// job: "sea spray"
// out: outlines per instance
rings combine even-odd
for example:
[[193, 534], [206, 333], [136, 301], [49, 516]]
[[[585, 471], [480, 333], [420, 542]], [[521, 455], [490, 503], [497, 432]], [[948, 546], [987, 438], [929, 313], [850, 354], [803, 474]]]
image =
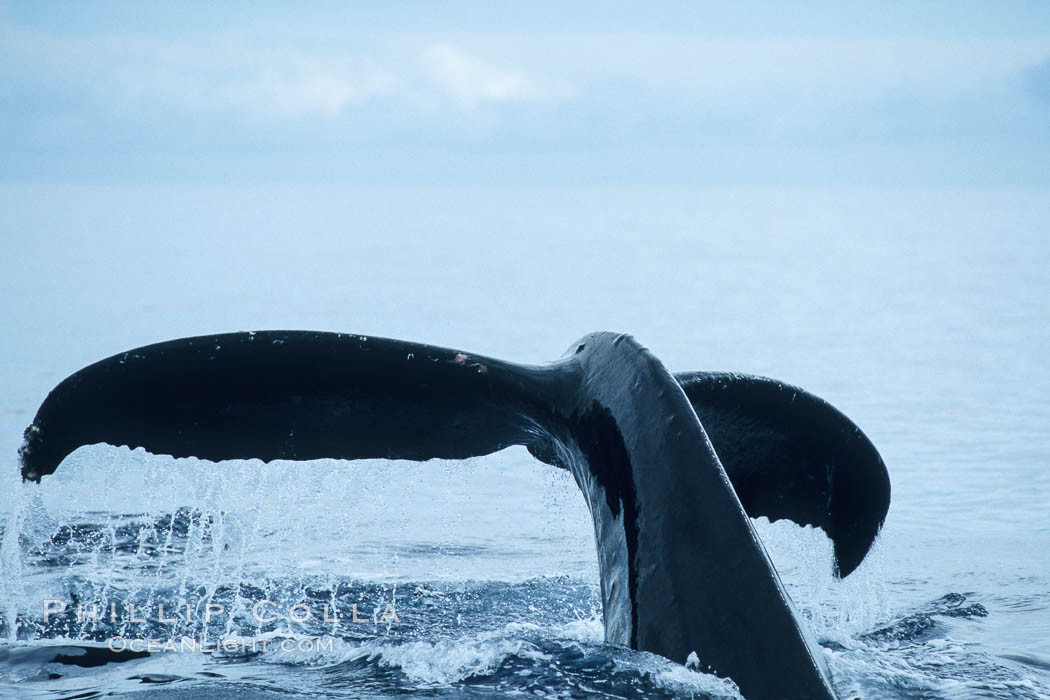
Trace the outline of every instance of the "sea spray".
[[19, 534], [22, 517], [24, 488], [20, 479], [16, 474], [10, 487], [10, 499], [8, 516], [0, 546], [0, 595], [4, 602], [3, 618], [2, 623], [6, 629], [8, 642], [17, 641], [18, 633], [18, 620], [19, 604], [23, 591], [19, 590], [22, 586], [22, 566]]

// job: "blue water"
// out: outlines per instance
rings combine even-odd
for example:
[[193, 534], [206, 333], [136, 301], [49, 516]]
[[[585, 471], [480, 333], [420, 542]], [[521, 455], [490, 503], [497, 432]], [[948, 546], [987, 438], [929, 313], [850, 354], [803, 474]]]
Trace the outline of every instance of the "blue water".
[[[861, 426], [886, 458], [894, 497], [883, 533], [868, 560], [846, 581], [832, 579], [830, 548], [822, 533], [781, 522], [756, 524], [797, 605], [824, 647], [840, 695], [876, 697], [1050, 697], [1050, 192], [1039, 190], [788, 190], [34, 186], [0, 188], [0, 313], [5, 341], [0, 352], [0, 565], [0, 694], [12, 697], [90, 697], [101, 694], [380, 697], [395, 695], [484, 696], [494, 692], [554, 697], [733, 696], [733, 686], [653, 656], [603, 645], [592, 526], [572, 479], [517, 449], [466, 462], [202, 463], [101, 446], [80, 449], [40, 486], [19, 486], [15, 458], [22, 431], [51, 387], [78, 368], [117, 351], [178, 336], [262, 328], [307, 328], [411, 339], [527, 362], [553, 360], [577, 337], [594, 330], [630, 331], [673, 370], [724, 369], [770, 375], [803, 386], [834, 403]], [[52, 660], [113, 638], [273, 640], [265, 652], [185, 651], [85, 668]], [[44, 599], [192, 607], [191, 621], [79, 623], [69, 611], [42, 623]], [[311, 620], [256, 623], [247, 612], [264, 598], [282, 612], [300, 602], [314, 610]], [[364, 617], [393, 604], [399, 621], [328, 624], [318, 618], [326, 602], [347, 616], [355, 603]], [[330, 649], [281, 649], [280, 642], [330, 638]], [[223, 603], [231, 613], [203, 623], [206, 604]]]

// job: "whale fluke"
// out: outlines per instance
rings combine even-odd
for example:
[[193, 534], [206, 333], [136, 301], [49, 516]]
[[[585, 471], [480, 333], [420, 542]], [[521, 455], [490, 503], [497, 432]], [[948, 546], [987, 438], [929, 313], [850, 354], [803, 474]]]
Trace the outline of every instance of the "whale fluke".
[[752, 517], [766, 516], [772, 521], [786, 518], [799, 524], [820, 527], [833, 541], [838, 575], [847, 576], [863, 561], [880, 530], [890, 503], [890, 480], [883, 460], [867, 436], [846, 416], [824, 400], [800, 388], [770, 378], [727, 372], [691, 372], [675, 374], [703, 425], [747, 513]]
[[78, 446], [105, 442], [175, 456], [219, 460], [241, 458], [306, 460], [320, 458], [456, 459], [488, 454], [512, 445], [525, 445], [538, 459], [569, 468], [586, 499], [594, 522], [600, 572], [606, 641], [659, 654], [682, 663], [695, 651], [703, 668], [733, 679], [747, 697], [834, 697], [822, 653], [800, 622], [746, 514], [822, 526], [833, 540], [841, 574], [849, 574], [863, 558], [883, 522], [890, 496], [887, 472], [874, 447], [846, 417], [816, 397], [770, 379], [717, 373], [672, 374], [630, 336], [599, 332], [580, 339], [563, 359], [545, 366], [520, 365], [444, 348], [357, 335], [298, 331], [267, 331], [181, 339], [128, 351], [88, 366], [61, 382], [43, 402], [20, 450], [23, 479], [40, 481]]

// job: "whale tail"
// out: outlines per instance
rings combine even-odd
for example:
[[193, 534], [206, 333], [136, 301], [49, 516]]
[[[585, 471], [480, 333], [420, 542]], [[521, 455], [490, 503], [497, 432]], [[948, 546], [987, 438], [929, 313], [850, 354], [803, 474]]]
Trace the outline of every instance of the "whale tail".
[[345, 334], [287, 331], [269, 331], [182, 339], [128, 351], [88, 366], [61, 382], [41, 405], [20, 452], [23, 479], [40, 481], [78, 446], [103, 442], [179, 457], [286, 459], [342, 458], [451, 459], [484, 455], [519, 443], [542, 460], [570, 469], [586, 499], [594, 522], [600, 571], [606, 639], [683, 662], [695, 651], [704, 667], [732, 678], [748, 697], [833, 697], [823, 656], [798, 620], [747, 515], [785, 518], [823, 528], [834, 541], [841, 574], [846, 575], [862, 560], [881, 526], [889, 501], [889, 478], [875, 448], [846, 417], [818, 398], [769, 379], [714, 373], [672, 374], [630, 336], [601, 333], [582, 338], [568, 357], [546, 366], [525, 366], [433, 346]]

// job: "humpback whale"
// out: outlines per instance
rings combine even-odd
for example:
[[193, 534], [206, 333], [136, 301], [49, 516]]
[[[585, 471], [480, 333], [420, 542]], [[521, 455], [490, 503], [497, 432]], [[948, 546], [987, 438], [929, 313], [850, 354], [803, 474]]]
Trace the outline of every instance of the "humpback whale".
[[773, 379], [722, 372], [672, 373], [630, 335], [602, 332], [583, 337], [558, 361], [540, 366], [521, 365], [456, 350], [396, 340], [328, 332], [259, 331], [180, 339], [139, 348], [99, 361], [71, 375], [50, 392], [27, 431], [20, 453], [22, 479], [40, 481], [80, 445], [109, 443], [177, 457], [306, 460], [322, 458], [463, 459], [522, 444], [539, 460], [569, 470], [586, 499], [594, 524], [606, 641], [685, 662], [695, 654], [701, 668], [732, 679], [747, 698], [833, 698], [834, 693], [823, 654], [799, 617], [748, 517], [782, 518], [822, 528], [833, 542], [838, 575], [849, 575], [864, 558], [880, 529], [889, 506], [890, 484], [885, 465], [874, 446], [855, 424], [821, 398]]

